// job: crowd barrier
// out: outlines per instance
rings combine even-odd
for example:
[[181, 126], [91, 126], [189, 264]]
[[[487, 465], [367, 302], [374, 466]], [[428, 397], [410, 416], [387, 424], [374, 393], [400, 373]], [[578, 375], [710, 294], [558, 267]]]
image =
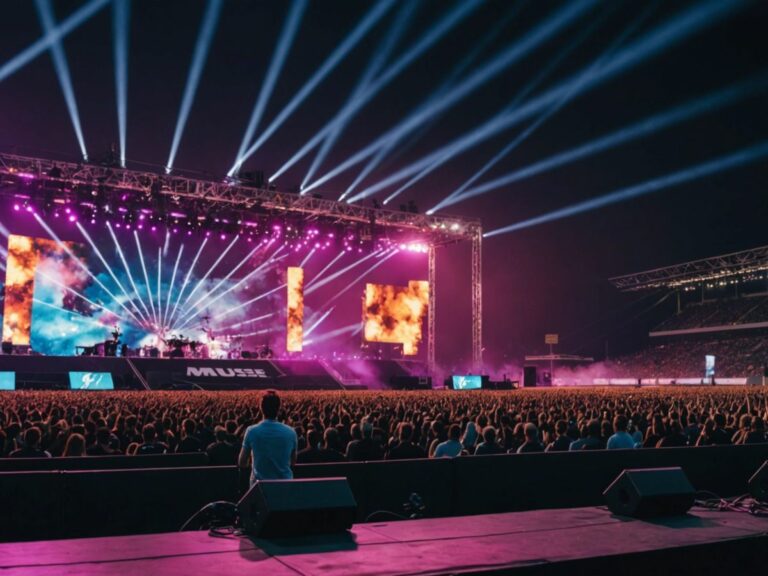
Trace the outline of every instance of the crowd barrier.
[[208, 455], [204, 452], [194, 453], [166, 454], [130, 456], [121, 455], [113, 456], [96, 456], [45, 458], [8, 458], [0, 459], [0, 472], [21, 471], [81, 470], [98, 470], [156, 468], [188, 467], [203, 466], [208, 465]]
[[[416, 492], [424, 503], [426, 517], [438, 517], [602, 505], [602, 491], [626, 468], [681, 466], [696, 489], [727, 497], [747, 492], [747, 480], [768, 457], [768, 443], [755, 445], [552, 453], [464, 457], [444, 459], [298, 465], [294, 471], [297, 478], [347, 477], [358, 505], [358, 521], [406, 514], [403, 505]], [[0, 472], [0, 508], [4, 515], [0, 527], [0, 541], [175, 531], [204, 504], [217, 500], [236, 501], [247, 487], [247, 476], [233, 466], [221, 467], [200, 466], [192, 467], [113, 470], [75, 470]]]

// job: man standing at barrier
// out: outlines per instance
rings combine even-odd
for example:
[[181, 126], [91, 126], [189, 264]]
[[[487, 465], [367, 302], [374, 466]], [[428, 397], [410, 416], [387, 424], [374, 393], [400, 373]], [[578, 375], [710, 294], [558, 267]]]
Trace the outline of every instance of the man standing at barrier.
[[275, 390], [267, 390], [261, 400], [261, 410], [264, 418], [259, 424], [248, 427], [245, 433], [242, 447], [238, 459], [238, 463], [241, 468], [248, 468], [249, 458], [252, 462], [250, 483], [254, 484], [257, 480], [292, 479], [293, 475], [292, 468], [295, 464], [298, 444], [296, 432], [293, 428], [277, 421], [280, 405], [280, 399]]

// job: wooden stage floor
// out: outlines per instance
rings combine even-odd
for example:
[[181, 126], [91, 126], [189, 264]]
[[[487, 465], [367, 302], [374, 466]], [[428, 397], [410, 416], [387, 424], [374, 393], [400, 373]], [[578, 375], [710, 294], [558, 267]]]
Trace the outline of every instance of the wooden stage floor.
[[647, 521], [616, 517], [603, 508], [578, 508], [355, 525], [350, 534], [293, 541], [268, 541], [238, 537], [210, 537], [206, 531], [130, 536], [0, 544], [0, 576], [21, 575], [27, 576], [64, 575], [90, 576], [111, 574], [151, 576], [160, 575], [225, 576], [243, 574], [276, 576], [319, 575], [323, 576], [474, 574], [644, 574], [725, 574], [731, 576], [756, 570], [760, 574], [768, 561], [768, 518], [758, 518], [743, 513], [696, 510], [684, 517]]

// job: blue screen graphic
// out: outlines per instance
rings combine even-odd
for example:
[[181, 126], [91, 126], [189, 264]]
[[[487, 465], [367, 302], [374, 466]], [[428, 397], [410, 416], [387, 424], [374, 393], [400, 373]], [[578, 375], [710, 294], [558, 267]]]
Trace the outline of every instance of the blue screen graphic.
[[114, 390], [114, 385], [111, 373], [107, 372], [69, 372], [70, 389], [75, 390]]
[[462, 376], [458, 375], [453, 375], [452, 378], [453, 390], [467, 390], [482, 389], [482, 377], [479, 375], [466, 375]]
[[15, 390], [15, 372], [8, 371], [0, 372], [0, 390]]

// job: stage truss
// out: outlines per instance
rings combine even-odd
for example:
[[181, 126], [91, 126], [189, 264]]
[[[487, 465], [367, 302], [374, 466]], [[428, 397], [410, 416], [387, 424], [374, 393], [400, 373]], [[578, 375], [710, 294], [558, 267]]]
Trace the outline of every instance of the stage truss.
[[612, 278], [608, 279], [617, 289], [624, 291], [635, 291], [656, 288], [668, 288], [673, 289], [700, 284], [704, 282], [723, 280], [727, 278], [748, 276], [768, 271], [768, 245], [738, 252], [687, 262], [670, 266]]
[[430, 300], [428, 315], [428, 364], [431, 371], [435, 364], [435, 350], [436, 248], [470, 240], [472, 247], [471, 278], [472, 288], [472, 364], [478, 370], [482, 363], [482, 286], [481, 282], [482, 226], [480, 220], [463, 217], [432, 215], [368, 207], [325, 199], [315, 195], [304, 195], [276, 190], [271, 186], [250, 186], [234, 181], [218, 182], [181, 176], [131, 170], [112, 166], [68, 162], [0, 153], [0, 194], [13, 194], [19, 191], [19, 186], [28, 186], [32, 195], [36, 189], [54, 190], [57, 196], [76, 203], [78, 191], [89, 187], [101, 191], [129, 191], [143, 195], [147, 200], [159, 202], [161, 198], [175, 202], [193, 200], [204, 206], [221, 205], [240, 210], [263, 214], [299, 216], [312, 221], [322, 220], [336, 224], [361, 224], [382, 229], [412, 232], [417, 240], [428, 245]]

